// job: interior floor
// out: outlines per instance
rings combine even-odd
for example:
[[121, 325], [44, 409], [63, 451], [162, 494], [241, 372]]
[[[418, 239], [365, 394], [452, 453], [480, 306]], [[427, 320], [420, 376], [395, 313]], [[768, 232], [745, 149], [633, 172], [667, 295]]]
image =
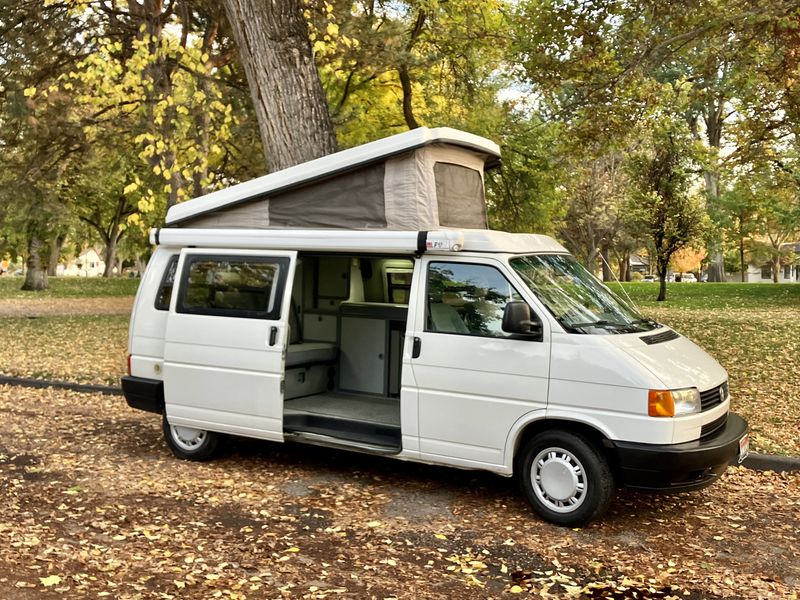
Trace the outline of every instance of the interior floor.
[[384, 398], [328, 392], [309, 396], [286, 400], [284, 406], [284, 415], [291, 415], [300, 413], [355, 420], [362, 422], [400, 427], [400, 401], [396, 398]]
[[329, 437], [337, 440], [369, 445], [397, 452], [401, 450], [400, 403], [399, 398], [388, 398], [328, 392], [284, 401], [284, 430], [288, 433], [310, 433]]

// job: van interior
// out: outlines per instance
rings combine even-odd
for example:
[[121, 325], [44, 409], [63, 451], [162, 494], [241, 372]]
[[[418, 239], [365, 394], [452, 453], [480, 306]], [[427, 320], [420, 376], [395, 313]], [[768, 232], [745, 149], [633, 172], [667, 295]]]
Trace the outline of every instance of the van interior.
[[301, 439], [307, 442], [359, 447], [377, 453], [393, 454], [401, 451], [400, 398], [402, 353], [413, 267], [413, 260], [407, 257], [325, 255], [301, 254], [295, 273], [289, 319], [289, 343], [287, 348], [284, 395], [284, 432], [288, 439]]

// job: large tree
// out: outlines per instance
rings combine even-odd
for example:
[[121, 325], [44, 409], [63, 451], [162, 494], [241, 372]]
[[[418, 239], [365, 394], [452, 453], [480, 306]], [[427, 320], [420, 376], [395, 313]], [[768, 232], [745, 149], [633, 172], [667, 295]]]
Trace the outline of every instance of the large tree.
[[270, 171], [280, 170], [334, 152], [338, 147], [326, 100], [317, 70], [300, 0], [225, 0], [224, 4], [246, 74], [261, 133], [266, 161]]
[[705, 227], [707, 217], [704, 204], [691, 190], [691, 173], [695, 166], [692, 162], [692, 142], [685, 124], [662, 115], [658, 124], [654, 124], [651, 141], [634, 154], [630, 163], [630, 176], [636, 188], [628, 203], [626, 217], [631, 228], [647, 237], [654, 254], [656, 270], [660, 283], [657, 301], [666, 301], [666, 278], [670, 261], [675, 253], [700, 239]]

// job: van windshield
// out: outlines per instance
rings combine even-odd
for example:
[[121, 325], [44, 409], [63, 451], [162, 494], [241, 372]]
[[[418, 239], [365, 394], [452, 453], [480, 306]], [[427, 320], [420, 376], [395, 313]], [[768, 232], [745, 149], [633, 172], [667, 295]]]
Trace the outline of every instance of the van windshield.
[[615, 294], [570, 255], [559, 254], [543, 255], [523, 256], [511, 259], [510, 264], [530, 289], [568, 332], [587, 334], [613, 334], [649, 331], [659, 326], [656, 322], [645, 318], [632, 306]]

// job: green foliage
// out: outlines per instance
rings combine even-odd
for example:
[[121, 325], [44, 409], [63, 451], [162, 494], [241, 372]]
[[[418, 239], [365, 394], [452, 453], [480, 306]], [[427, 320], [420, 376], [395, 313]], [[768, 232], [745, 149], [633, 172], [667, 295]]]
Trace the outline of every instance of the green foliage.
[[[652, 124], [651, 139], [630, 157], [629, 170], [634, 187], [634, 191], [626, 207], [626, 218], [631, 228], [640, 232], [647, 238], [655, 261], [656, 270], [662, 282], [659, 294], [660, 301], [665, 299], [666, 288], [663, 284], [670, 260], [677, 251], [700, 239], [707, 226], [707, 215], [703, 201], [691, 191], [691, 175], [698, 146], [689, 133], [685, 124], [668, 114], [660, 114]], [[672, 100], [678, 103], [682, 101], [680, 94]]]

